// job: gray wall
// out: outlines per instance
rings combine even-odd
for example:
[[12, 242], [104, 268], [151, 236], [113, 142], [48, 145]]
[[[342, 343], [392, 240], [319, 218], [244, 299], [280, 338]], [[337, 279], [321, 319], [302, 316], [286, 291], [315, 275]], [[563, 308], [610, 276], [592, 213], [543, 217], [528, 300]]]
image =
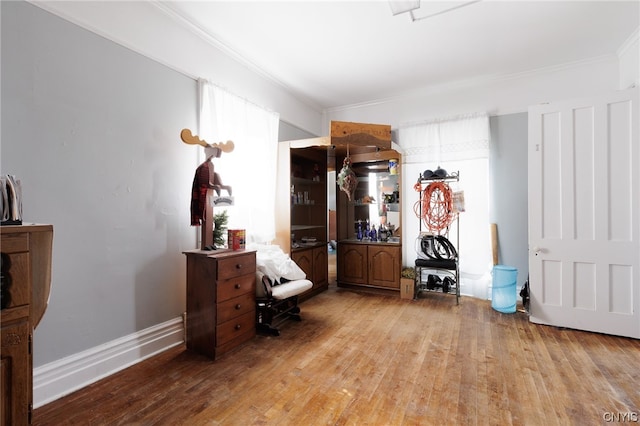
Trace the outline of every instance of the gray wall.
[[492, 116], [490, 120], [491, 134], [490, 165], [490, 221], [497, 224], [499, 244], [499, 263], [518, 268], [518, 289], [523, 284], [528, 274], [528, 207], [527, 150], [528, 132], [527, 113]]
[[289, 123], [285, 122], [281, 120], [279, 123], [279, 132], [278, 137], [279, 141], [289, 141], [316, 137], [316, 136]]
[[23, 184], [25, 221], [54, 224], [52, 287], [49, 307], [35, 332], [34, 363], [36, 367], [180, 316], [185, 309], [185, 275], [183, 250], [195, 248], [195, 234], [188, 221], [191, 182], [197, 162], [197, 149], [180, 142], [179, 131], [185, 127], [196, 129], [197, 90], [196, 81], [24, 2], [1, 2], [1, 133], [2, 141], [1, 174], [15, 174]]
[[[180, 316], [185, 307], [185, 275], [182, 251], [195, 247], [196, 231], [189, 226], [189, 202], [191, 181], [197, 161], [197, 149], [180, 143], [178, 134], [183, 127], [196, 129], [197, 93], [196, 81], [25, 2], [1, 2], [1, 147], [0, 173], [16, 174], [23, 182], [25, 220], [55, 225], [52, 292], [49, 307], [35, 334], [34, 363], [36, 367]], [[527, 269], [526, 156], [527, 123], [526, 113], [492, 117], [492, 220], [499, 224], [502, 263], [518, 267], [521, 278]], [[314, 136], [286, 123], [280, 123], [280, 140], [300, 139]]]

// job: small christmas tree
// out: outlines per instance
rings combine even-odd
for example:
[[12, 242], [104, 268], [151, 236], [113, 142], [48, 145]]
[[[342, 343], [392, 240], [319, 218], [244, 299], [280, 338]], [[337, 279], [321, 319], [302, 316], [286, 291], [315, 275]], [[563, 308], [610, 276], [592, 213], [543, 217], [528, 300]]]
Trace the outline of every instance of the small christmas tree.
[[226, 242], [226, 237], [225, 233], [227, 229], [228, 215], [226, 210], [222, 210], [222, 212], [214, 214], [214, 219], [213, 240], [215, 247], [223, 247]]

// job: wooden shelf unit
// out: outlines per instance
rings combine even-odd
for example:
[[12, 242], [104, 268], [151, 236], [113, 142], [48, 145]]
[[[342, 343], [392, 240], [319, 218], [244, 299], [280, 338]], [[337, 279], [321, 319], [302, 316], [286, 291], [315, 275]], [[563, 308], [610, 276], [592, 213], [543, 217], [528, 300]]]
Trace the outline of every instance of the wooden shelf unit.
[[[399, 292], [402, 264], [402, 243], [401, 224], [402, 210], [400, 189], [402, 176], [399, 167], [392, 175], [388, 168], [389, 161], [394, 160], [399, 163], [401, 157], [400, 153], [393, 149], [351, 155], [352, 167], [358, 179], [358, 185], [351, 200], [342, 192], [338, 195], [337, 206], [338, 229], [337, 272], [337, 286], [349, 286], [372, 287]], [[364, 234], [362, 240], [357, 240], [357, 225], [360, 220], [364, 231], [367, 220], [379, 230], [380, 224], [393, 225], [391, 238], [386, 241], [372, 241]]]
[[[328, 259], [327, 246], [328, 233], [327, 170], [340, 171], [344, 157], [348, 151], [354, 161], [374, 161], [383, 162], [392, 159], [400, 159], [397, 147], [391, 140], [391, 129], [390, 125], [331, 121], [329, 136], [279, 142], [278, 151], [278, 180], [276, 196], [276, 237], [275, 242], [305, 270], [314, 270], [306, 273], [314, 282], [314, 287], [310, 292], [319, 291], [325, 287], [324, 283], [328, 274], [328, 265], [324, 259]], [[341, 209], [340, 195], [336, 195], [336, 204], [335, 237], [338, 241], [347, 237], [346, 230], [347, 222], [345, 209]], [[317, 247], [311, 251], [299, 243], [303, 237], [308, 237], [317, 243]], [[305, 203], [304, 194], [306, 190], [312, 203]], [[401, 273], [398, 269], [398, 280]], [[400, 230], [400, 222], [396, 226]]]
[[327, 153], [324, 147], [306, 147], [290, 149], [290, 225], [291, 239], [290, 254], [291, 258], [306, 273], [307, 279], [313, 282], [313, 287], [301, 295], [302, 300], [328, 288], [328, 252], [327, 248], [328, 228], [327, 185]]

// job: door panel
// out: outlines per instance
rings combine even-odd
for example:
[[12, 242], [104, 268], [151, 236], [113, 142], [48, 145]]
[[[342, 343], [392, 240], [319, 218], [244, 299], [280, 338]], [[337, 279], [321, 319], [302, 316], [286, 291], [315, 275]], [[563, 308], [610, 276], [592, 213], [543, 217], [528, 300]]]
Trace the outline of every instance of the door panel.
[[562, 171], [560, 162], [561, 156], [560, 114], [556, 112], [542, 114], [543, 141], [544, 145], [542, 151], [542, 160], [541, 164], [542, 180], [542, 204], [544, 217], [542, 223], [542, 230], [544, 238], [559, 238], [561, 235], [561, 221], [556, 220], [558, 212], [558, 208], [562, 208], [562, 194], [559, 180]]
[[545, 305], [558, 307], [562, 305], [561, 283], [559, 278], [562, 276], [562, 263], [558, 261], [547, 260], [542, 262], [543, 281], [542, 282], [542, 301]]
[[638, 146], [638, 90], [634, 89], [597, 98], [533, 106], [529, 111], [529, 218], [531, 321], [553, 325], [640, 338], [640, 150]]
[[[593, 107], [587, 107], [583, 108], [577, 108], [573, 111], [576, 124], [575, 129], [575, 146], [581, 147], [575, 151], [575, 186], [576, 208], [574, 212], [575, 230], [574, 237], [578, 240], [594, 241], [595, 237], [595, 221], [594, 208], [597, 197], [595, 189], [595, 185], [597, 171], [591, 166], [595, 163], [594, 142], [594, 136], [592, 131], [589, 130], [593, 128], [594, 111]], [[575, 213], [580, 211], [580, 215]]]
[[610, 240], [621, 241], [629, 242], [633, 240], [633, 232], [631, 216], [633, 208], [632, 201], [637, 194], [632, 193], [633, 183], [632, 177], [633, 141], [631, 131], [632, 105], [630, 100], [608, 104], [607, 115], [610, 119], [610, 124], [608, 128], [607, 147], [610, 154], [609, 162], [611, 179], [610, 184], [611, 194], [616, 196], [611, 196], [608, 204], [610, 223]]

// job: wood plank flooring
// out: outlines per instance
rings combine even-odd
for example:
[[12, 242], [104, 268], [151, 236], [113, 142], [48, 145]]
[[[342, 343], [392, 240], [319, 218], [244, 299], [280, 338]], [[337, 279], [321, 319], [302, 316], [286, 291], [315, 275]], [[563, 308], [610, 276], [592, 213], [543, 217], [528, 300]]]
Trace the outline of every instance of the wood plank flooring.
[[471, 424], [506, 425], [603, 424], [609, 415], [640, 416], [640, 340], [629, 339], [531, 324], [524, 313], [505, 315], [492, 310], [488, 301], [462, 297], [458, 306], [450, 295], [428, 294], [415, 301], [330, 286], [330, 290], [301, 303], [303, 321], [283, 323], [280, 337], [259, 336], [215, 362], [177, 347], [38, 409], [34, 413], [33, 425], [388, 425]]

